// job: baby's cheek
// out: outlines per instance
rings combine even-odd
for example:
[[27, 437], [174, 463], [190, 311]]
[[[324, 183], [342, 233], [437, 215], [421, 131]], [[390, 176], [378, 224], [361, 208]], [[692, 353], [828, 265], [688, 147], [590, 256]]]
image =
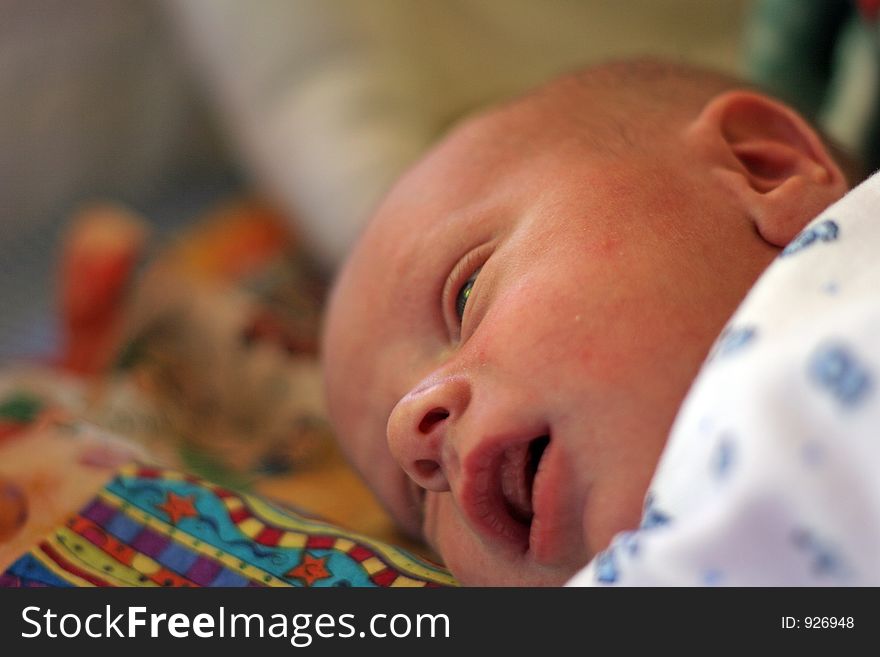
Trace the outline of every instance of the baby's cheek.
[[445, 565], [462, 585], [469, 586], [491, 585], [496, 584], [504, 577], [503, 573], [497, 572], [497, 567], [488, 556], [488, 552], [478, 536], [469, 527], [455, 506], [451, 493], [429, 494], [433, 500], [429, 502], [426, 511], [426, 539], [442, 558]]

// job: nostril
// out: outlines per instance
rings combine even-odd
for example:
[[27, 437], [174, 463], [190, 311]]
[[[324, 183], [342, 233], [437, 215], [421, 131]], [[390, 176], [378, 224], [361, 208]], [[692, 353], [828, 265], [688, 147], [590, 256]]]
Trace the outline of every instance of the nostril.
[[440, 408], [436, 408], [427, 412], [420, 422], [418, 428], [419, 432], [425, 434], [430, 433], [435, 426], [449, 417], [449, 413], [447, 410]]

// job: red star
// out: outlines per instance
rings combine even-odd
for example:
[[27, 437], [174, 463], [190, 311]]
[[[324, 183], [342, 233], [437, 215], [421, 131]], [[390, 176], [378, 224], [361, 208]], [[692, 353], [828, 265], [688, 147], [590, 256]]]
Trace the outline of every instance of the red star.
[[315, 557], [305, 552], [302, 562], [288, 572], [284, 577], [301, 579], [305, 582], [307, 586], [312, 586], [315, 581], [331, 577], [331, 573], [327, 570], [326, 565], [327, 557]]
[[172, 523], [177, 525], [182, 518], [191, 517], [197, 517], [199, 514], [194, 506], [195, 498], [193, 495], [185, 497], [180, 496], [169, 490], [164, 504], [154, 506], [159, 509], [163, 510], [169, 517]]

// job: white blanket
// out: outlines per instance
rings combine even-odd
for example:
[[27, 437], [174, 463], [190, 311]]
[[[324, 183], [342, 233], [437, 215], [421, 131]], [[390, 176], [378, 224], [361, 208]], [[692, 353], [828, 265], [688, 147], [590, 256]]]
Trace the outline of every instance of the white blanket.
[[880, 172], [817, 217], [786, 249], [756, 283], [717, 341], [680, 411], [649, 490], [641, 529], [621, 534], [568, 583], [572, 585], [809, 585], [880, 586]]

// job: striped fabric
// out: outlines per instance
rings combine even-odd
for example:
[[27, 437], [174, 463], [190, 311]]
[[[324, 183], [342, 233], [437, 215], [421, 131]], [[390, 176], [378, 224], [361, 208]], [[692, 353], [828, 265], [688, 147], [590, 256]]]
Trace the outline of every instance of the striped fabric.
[[440, 567], [410, 553], [284, 509], [253, 496], [241, 494], [178, 471], [130, 464], [77, 514], [55, 530], [0, 575], [0, 586], [115, 586], [228, 587], [279, 586], [430, 587], [455, 585], [451, 576]]

